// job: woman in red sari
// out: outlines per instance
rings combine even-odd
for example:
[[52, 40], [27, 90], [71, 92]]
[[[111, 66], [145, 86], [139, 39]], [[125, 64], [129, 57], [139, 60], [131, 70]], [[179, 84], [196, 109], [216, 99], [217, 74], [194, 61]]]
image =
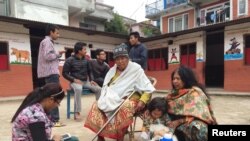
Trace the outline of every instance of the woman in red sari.
[[[168, 113], [170, 120], [167, 125], [168, 126], [174, 129], [175, 133], [180, 140], [191, 141], [207, 141], [208, 125], [217, 124], [215, 119], [213, 115], [213, 112], [210, 105], [210, 99], [206, 94], [203, 87], [199, 84], [192, 70], [189, 68], [181, 66], [172, 73], [171, 77], [173, 90], [170, 95], [169, 93], [166, 98], [168, 106]], [[180, 123], [175, 121], [182, 121], [181, 125]]]

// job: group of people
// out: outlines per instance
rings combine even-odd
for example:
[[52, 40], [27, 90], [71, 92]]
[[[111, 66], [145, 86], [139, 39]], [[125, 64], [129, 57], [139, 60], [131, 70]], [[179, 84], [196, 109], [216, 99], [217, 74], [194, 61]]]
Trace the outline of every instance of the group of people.
[[[96, 99], [91, 108], [83, 126], [97, 133], [98, 141], [104, 141], [106, 137], [114, 139], [118, 141], [123, 141], [128, 128], [132, 124], [134, 115], [141, 115], [143, 122], [143, 130], [148, 140], [156, 136], [163, 136], [167, 133], [175, 134], [179, 140], [192, 141], [207, 141], [208, 124], [216, 124], [210, 104], [209, 98], [203, 88], [198, 82], [192, 70], [189, 68], [182, 66], [176, 69], [171, 76], [171, 80], [173, 88], [172, 92], [163, 97], [156, 97], [151, 100], [152, 94], [155, 90], [154, 86], [146, 75], [144, 71], [147, 65], [147, 49], [139, 40], [140, 36], [138, 32], [132, 32], [129, 37], [130, 46], [124, 43], [114, 48], [113, 54], [115, 65], [111, 68], [105, 63], [106, 55], [104, 50], [100, 49], [95, 50], [97, 59], [89, 60], [85, 59], [86, 51], [86, 43], [78, 42], [74, 45], [74, 54], [65, 60], [62, 73], [63, 77], [69, 81], [71, 87], [75, 93], [75, 120], [81, 120], [81, 98], [82, 88], [87, 88], [95, 93]], [[45, 78], [45, 85], [36, 89], [29, 93], [20, 106], [12, 119], [13, 124], [12, 133], [12, 141], [29, 140], [44, 140], [59, 141], [63, 137], [60, 135], [51, 136], [51, 130], [53, 126], [63, 126], [59, 119], [59, 112], [58, 107], [65, 94], [59, 82], [59, 59], [65, 51], [56, 52], [54, 48], [54, 42], [59, 36], [59, 28], [54, 25], [49, 25], [47, 29], [47, 35], [44, 40], [40, 43], [38, 61], [38, 78]], [[168, 130], [164, 129], [151, 130], [150, 126], [157, 123], [167, 127]], [[75, 136], [68, 141], [78, 140]]]

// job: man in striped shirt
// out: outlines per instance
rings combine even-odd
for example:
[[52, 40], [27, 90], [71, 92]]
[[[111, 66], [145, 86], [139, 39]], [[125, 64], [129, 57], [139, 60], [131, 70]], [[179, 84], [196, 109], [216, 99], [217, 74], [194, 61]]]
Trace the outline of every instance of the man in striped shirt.
[[[49, 24], [46, 29], [46, 36], [41, 42], [39, 47], [38, 62], [37, 70], [38, 78], [43, 78], [45, 79], [45, 83], [49, 83], [53, 82], [55, 83], [59, 83], [59, 75], [60, 75], [58, 67], [59, 65], [59, 59], [65, 51], [61, 51], [57, 52], [56, 51], [54, 48], [54, 40], [57, 40], [59, 37], [59, 27], [55, 25]], [[55, 124], [54, 125], [55, 127], [59, 127], [63, 125], [59, 122], [59, 112], [58, 107], [54, 109], [50, 112], [52, 120]]]

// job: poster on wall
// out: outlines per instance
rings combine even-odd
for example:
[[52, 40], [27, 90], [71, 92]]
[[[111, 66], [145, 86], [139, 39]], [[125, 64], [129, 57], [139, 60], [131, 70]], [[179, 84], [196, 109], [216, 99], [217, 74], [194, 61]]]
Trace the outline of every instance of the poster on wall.
[[179, 52], [179, 48], [175, 47], [169, 47], [169, 60], [168, 58], [169, 62], [167, 63], [171, 64], [175, 64], [180, 63], [179, 55], [180, 57]]
[[30, 43], [29, 36], [20, 34], [5, 33], [3, 34], [0, 33], [0, 41], [5, 42], [7, 43], [8, 53], [9, 59], [9, 63], [12, 64], [30, 65], [32, 64], [31, 54], [30, 47]]
[[227, 38], [226, 44], [225, 45], [225, 49], [224, 60], [236, 60], [243, 59], [243, 48], [242, 41], [243, 39], [239, 37], [230, 37], [232, 38]]
[[22, 49], [18, 49], [13, 47], [11, 48], [11, 52], [10, 63], [13, 64], [31, 64], [31, 54], [29, 50]]

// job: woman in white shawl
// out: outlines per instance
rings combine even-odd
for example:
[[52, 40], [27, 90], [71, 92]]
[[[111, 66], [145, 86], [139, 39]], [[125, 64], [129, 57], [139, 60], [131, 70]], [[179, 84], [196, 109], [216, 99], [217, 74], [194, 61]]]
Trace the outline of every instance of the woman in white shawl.
[[130, 98], [125, 101], [123, 105], [119, 111], [111, 121], [98, 136], [98, 141], [105, 141], [104, 137], [115, 139], [118, 141], [123, 141], [124, 136], [126, 131], [129, 126], [133, 121], [133, 117], [134, 113], [139, 111], [143, 109], [145, 105], [151, 98], [151, 94], [155, 89], [145, 74], [141, 66], [133, 62], [129, 61], [128, 53], [126, 44], [121, 44], [114, 49], [114, 53], [115, 65], [110, 69], [105, 78], [100, 97], [98, 101], [94, 103], [91, 109], [85, 122], [84, 126], [90, 129], [96, 133], [101, 129], [108, 119], [116, 110], [123, 101], [134, 91], [137, 91]]

